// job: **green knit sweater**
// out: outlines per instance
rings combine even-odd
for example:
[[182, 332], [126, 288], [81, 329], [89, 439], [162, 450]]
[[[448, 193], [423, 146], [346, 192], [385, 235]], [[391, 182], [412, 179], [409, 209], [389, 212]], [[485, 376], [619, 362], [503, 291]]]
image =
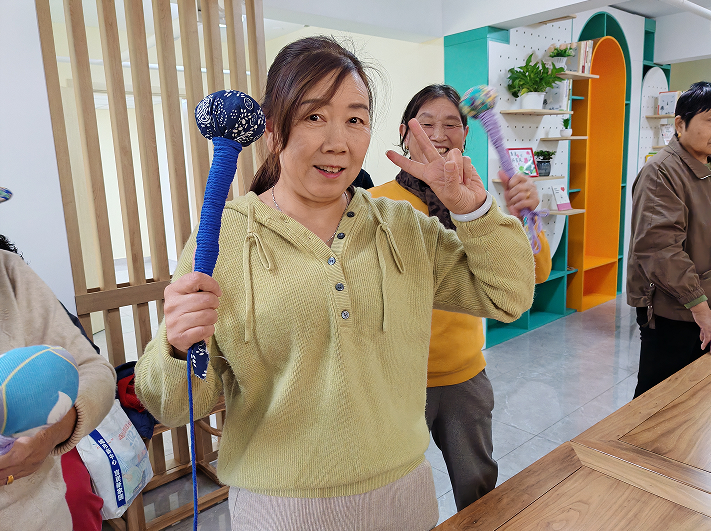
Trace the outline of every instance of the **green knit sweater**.
[[[195, 418], [207, 415], [223, 392], [227, 409], [218, 463], [218, 475], [223, 483], [266, 495], [294, 497], [330, 497], [364, 493], [401, 478], [422, 462], [429, 438], [424, 416], [430, 323], [433, 307], [511, 322], [533, 303], [534, 265], [531, 248], [519, 220], [503, 214], [495, 204], [486, 215], [474, 221], [457, 224], [457, 232], [443, 228], [436, 218], [428, 218], [406, 202], [373, 198], [358, 188], [330, 248], [297, 221], [263, 204], [253, 192], [228, 203], [223, 214], [219, 256], [214, 275], [222, 290], [215, 333], [208, 345], [212, 357], [206, 380], [194, 379]], [[164, 322], [136, 366], [137, 396], [160, 421], [172, 427], [188, 422], [186, 363], [172, 357]], [[173, 280], [191, 271], [196, 238], [193, 233], [183, 252]]]

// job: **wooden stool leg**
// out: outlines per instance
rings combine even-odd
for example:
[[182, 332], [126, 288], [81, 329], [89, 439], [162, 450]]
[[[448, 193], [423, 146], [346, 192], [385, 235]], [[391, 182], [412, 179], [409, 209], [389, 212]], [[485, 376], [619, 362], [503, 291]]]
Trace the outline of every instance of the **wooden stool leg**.
[[126, 527], [127, 531], [146, 531], [146, 526], [144, 508], [143, 498], [142, 494], [139, 494], [127, 510], [124, 516], [126, 520]]

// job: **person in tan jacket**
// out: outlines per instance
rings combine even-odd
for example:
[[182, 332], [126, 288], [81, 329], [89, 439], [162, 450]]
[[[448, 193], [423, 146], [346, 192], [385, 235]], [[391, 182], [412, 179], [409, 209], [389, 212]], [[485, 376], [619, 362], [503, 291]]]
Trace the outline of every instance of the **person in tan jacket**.
[[709, 164], [711, 153], [711, 82], [698, 82], [680, 96], [675, 112], [676, 136], [642, 168], [632, 188], [633, 207], [627, 276], [627, 300], [636, 310], [641, 333], [640, 363], [635, 397], [639, 396], [707, 352], [711, 341], [711, 310], [707, 301], [711, 291], [711, 172]]
[[94, 351], [91, 345], [73, 324], [62, 306], [45, 283], [14, 253], [0, 249], [0, 355], [14, 348], [42, 344], [58, 345], [70, 352], [79, 365], [79, 393], [74, 406], [62, 420], [29, 437], [18, 438], [10, 452], [0, 457], [0, 529], [19, 529], [30, 531], [42, 531], [46, 530], [71, 531], [74, 527], [65, 496], [66, 489], [60, 460], [60, 456], [72, 450], [82, 437], [89, 434], [107, 414], [113, 402], [115, 387], [115, 374], [108, 362]]

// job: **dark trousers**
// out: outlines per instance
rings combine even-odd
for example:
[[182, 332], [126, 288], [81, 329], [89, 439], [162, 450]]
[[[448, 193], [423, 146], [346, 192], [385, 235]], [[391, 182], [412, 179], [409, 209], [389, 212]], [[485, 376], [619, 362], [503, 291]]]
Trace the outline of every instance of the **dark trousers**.
[[494, 404], [493, 388], [484, 370], [471, 379], [456, 385], [427, 388], [426, 420], [435, 443], [442, 452], [448, 471], [457, 508], [460, 511], [496, 487], [499, 467], [493, 458], [492, 415]]
[[645, 392], [702, 356], [705, 352], [709, 352], [709, 345], [705, 350], [701, 350], [700, 327], [694, 322], [673, 320], [654, 315], [655, 329], [647, 327], [647, 308], [637, 308], [637, 322], [640, 327], [641, 339], [641, 345], [638, 381], [634, 394], [635, 398]]

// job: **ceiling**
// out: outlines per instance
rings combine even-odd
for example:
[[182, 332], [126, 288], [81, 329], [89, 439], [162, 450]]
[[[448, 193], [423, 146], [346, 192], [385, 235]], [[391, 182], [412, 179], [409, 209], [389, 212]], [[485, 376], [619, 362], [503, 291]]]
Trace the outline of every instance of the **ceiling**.
[[[621, 10], [651, 18], [656, 18], [683, 12], [681, 9], [665, 3], [659, 0], [631, 0], [613, 5], [611, 6]], [[693, 3], [711, 10], [711, 0], [693, 0]]]
[[[402, 0], [361, 0], [363, 9], [353, 7], [352, 0], [263, 0], [265, 14], [270, 15], [264, 22], [266, 40], [270, 40], [298, 30], [307, 24], [339, 30], [420, 41], [443, 36], [447, 31], [447, 25], [432, 15], [432, 10], [456, 9], [465, 6], [476, 11], [478, 5], [490, 5], [492, 0], [412, 0], [414, 12], [401, 12]], [[539, 0], [524, 24], [513, 16], [519, 12], [517, 6], [522, 0], [500, 0], [497, 7], [499, 15], [497, 27], [507, 27], [504, 17], [511, 16], [510, 24], [523, 25], [542, 21], [529, 19], [539, 19], [554, 11], [557, 16], [571, 14], [590, 9], [587, 5], [601, 6], [604, 2], [593, 0]], [[657, 18], [685, 12], [660, 0], [629, 0], [613, 4], [615, 8], [649, 18]], [[86, 26], [98, 26], [96, 0], [82, 0]], [[63, 0], [49, 0], [53, 22], [64, 21]], [[142, 0], [144, 5], [145, 21], [147, 35], [153, 35], [153, 26], [151, 0]], [[124, 0], [115, 0], [119, 29], [125, 30]], [[711, 0], [693, 0], [697, 5], [711, 10]], [[173, 18], [177, 18], [177, 0], [171, 0]], [[391, 16], [393, 12], [399, 12], [400, 23], [394, 25]], [[423, 4], [429, 6], [430, 14], [418, 13]], [[508, 4], [510, 9], [500, 9]], [[412, 32], [413, 37], [409, 37], [408, 31]], [[285, 5], [291, 9], [283, 9]]]
[[[268, 40], [276, 38], [292, 32], [304, 27], [304, 24], [300, 24], [284, 21], [268, 19], [264, 19], [265, 39]], [[89, 27], [98, 27], [98, 16], [96, 2], [95, 0], [82, 0], [83, 9], [84, 13], [85, 25]], [[50, 10], [53, 22], [58, 23], [64, 23], [64, 12], [62, 0], [50, 0]], [[151, 0], [143, 0], [146, 32], [148, 36], [154, 34], [154, 24], [152, 16], [152, 4]], [[117, 23], [120, 30], [126, 30], [124, 11], [124, 4], [123, 0], [115, 0], [115, 4], [117, 13]], [[171, 6], [173, 14], [173, 18], [176, 18], [178, 13], [176, 0], [171, 0]], [[246, 20], [243, 14], [244, 31], [246, 36]], [[222, 1], [218, 3], [222, 6]], [[223, 39], [225, 37], [223, 29]]]

